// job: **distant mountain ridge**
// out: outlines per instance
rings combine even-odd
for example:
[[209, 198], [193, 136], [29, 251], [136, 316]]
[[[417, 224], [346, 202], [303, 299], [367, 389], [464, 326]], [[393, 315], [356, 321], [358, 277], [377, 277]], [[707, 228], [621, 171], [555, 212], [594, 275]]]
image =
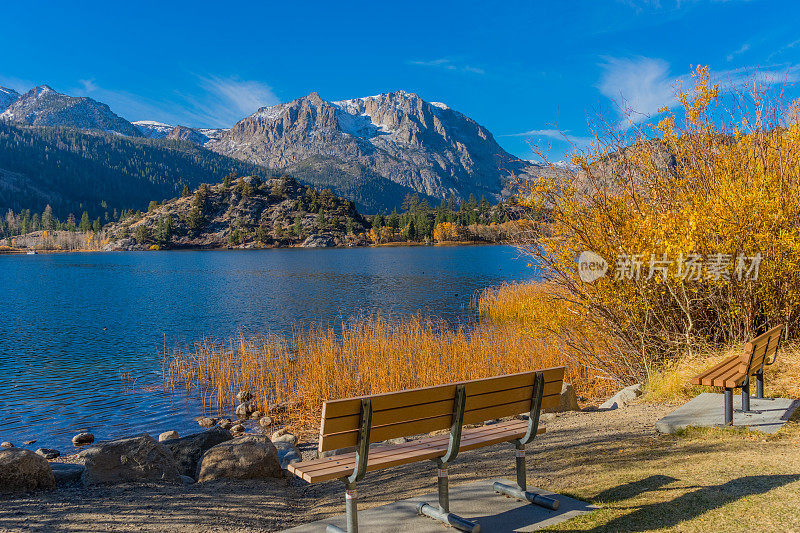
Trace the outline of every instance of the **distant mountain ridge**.
[[59, 93], [45, 84], [34, 88], [12, 101], [0, 115], [0, 120], [32, 126], [57, 126], [111, 132], [134, 137], [141, 136], [139, 130], [129, 122], [112, 112], [109, 106], [87, 97], [74, 97]]
[[[434, 202], [454, 196], [465, 200], [470, 194], [496, 201], [512, 192], [515, 179], [525, 179], [544, 171], [540, 166], [513, 156], [501, 148], [488, 130], [470, 118], [442, 103], [426, 101], [414, 93], [398, 91], [349, 100], [327, 101], [315, 92], [287, 103], [264, 107], [227, 129], [202, 129], [147, 120], [130, 122], [112, 112], [108, 106], [91, 98], [64, 95], [44, 84], [23, 93], [0, 87], [0, 122], [37, 127], [71, 128], [160, 141], [178, 140], [191, 143], [230, 158], [280, 173], [287, 173], [318, 188], [330, 188], [338, 194], [351, 199], [365, 212], [387, 212], [400, 205], [407, 194], [417, 193]], [[219, 176], [209, 176], [210, 182], [219, 181]]]

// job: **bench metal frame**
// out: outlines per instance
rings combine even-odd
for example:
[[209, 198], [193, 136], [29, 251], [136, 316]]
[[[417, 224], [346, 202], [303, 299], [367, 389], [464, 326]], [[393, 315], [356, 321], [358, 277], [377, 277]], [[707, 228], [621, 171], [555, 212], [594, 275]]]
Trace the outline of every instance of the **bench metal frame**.
[[[480, 525], [450, 512], [448, 467], [457, 457], [460, 447], [467, 396], [465, 384], [458, 384], [456, 389], [453, 405], [453, 413], [447, 452], [443, 456], [432, 460], [437, 466], [438, 505], [434, 506], [427, 503], [420, 503], [417, 508], [418, 513], [440, 521], [459, 530], [474, 533], [480, 533]], [[496, 482], [493, 486], [495, 492], [522, 500], [554, 510], [559, 508], [559, 501], [544, 495], [527, 490], [526, 476], [525, 449], [526, 445], [533, 441], [537, 433], [545, 382], [543, 373], [539, 372], [535, 378], [526, 434], [521, 438], [513, 441], [516, 449], [516, 487]], [[354, 472], [350, 476], [340, 479], [345, 483], [346, 513], [347, 531], [333, 525], [328, 525], [326, 529], [328, 533], [358, 533], [357, 498], [356, 483], [362, 479], [366, 473], [368, 459], [373, 408], [371, 398], [362, 398], [361, 403], [360, 425]]]
[[[763, 393], [764, 379], [764, 367], [775, 363], [781, 343], [781, 337], [779, 335], [772, 361], [767, 362], [765, 356], [762, 360], [758, 371], [751, 375], [751, 367], [753, 359], [753, 353], [748, 361], [747, 371], [745, 379], [741, 386], [742, 391], [741, 408], [740, 412], [745, 413], [760, 413], [760, 411], [753, 411], [750, 407], [750, 376], [755, 374], [756, 380], [756, 399], [764, 399]], [[733, 403], [733, 387], [724, 387], [724, 426], [733, 426], [733, 416], [734, 412]]]

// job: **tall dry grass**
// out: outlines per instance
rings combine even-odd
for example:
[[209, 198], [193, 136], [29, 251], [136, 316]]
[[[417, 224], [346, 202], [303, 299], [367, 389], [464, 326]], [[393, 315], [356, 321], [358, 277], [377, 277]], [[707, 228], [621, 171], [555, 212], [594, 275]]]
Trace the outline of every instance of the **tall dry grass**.
[[[199, 393], [208, 407], [222, 414], [230, 412], [235, 403], [235, 394], [241, 390], [250, 390], [260, 411], [277, 417], [280, 422], [306, 429], [317, 425], [323, 400], [357, 396], [439, 384], [563, 365], [567, 367], [566, 379], [576, 387], [578, 394], [591, 395], [613, 389], [614, 385], [588, 371], [586, 367], [567, 357], [561, 342], [555, 336], [532, 336], [513, 322], [495, 323], [486, 320], [474, 327], [452, 327], [430, 318], [387, 319], [377, 314], [358, 318], [334, 327], [297, 329], [287, 336], [272, 335], [240, 336], [227, 343], [204, 341], [169, 355], [165, 362], [165, 378], [173, 388], [184, 387], [191, 393]], [[276, 413], [275, 404], [289, 406], [285, 412]]]

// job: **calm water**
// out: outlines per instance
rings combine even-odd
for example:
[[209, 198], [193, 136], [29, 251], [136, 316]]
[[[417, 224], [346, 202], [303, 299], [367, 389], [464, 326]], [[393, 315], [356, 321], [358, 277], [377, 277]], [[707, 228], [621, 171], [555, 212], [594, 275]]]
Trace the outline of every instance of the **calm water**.
[[182, 434], [198, 429], [192, 418], [201, 413], [199, 402], [163, 391], [161, 372], [162, 353], [202, 338], [226, 339], [240, 330], [247, 332], [287, 332], [294, 325], [327, 323], [375, 309], [395, 317], [423, 311], [453, 322], [475, 320], [470, 301], [481, 288], [535, 276], [513, 247], [485, 246], [479, 247], [423, 247], [143, 253], [109, 253], [0, 256], [0, 438], [21, 445], [23, 441], [37, 439], [33, 448], [46, 445], [69, 451], [71, 436], [80, 431], [92, 431], [99, 440], [146, 431], [154, 435], [173, 428]]

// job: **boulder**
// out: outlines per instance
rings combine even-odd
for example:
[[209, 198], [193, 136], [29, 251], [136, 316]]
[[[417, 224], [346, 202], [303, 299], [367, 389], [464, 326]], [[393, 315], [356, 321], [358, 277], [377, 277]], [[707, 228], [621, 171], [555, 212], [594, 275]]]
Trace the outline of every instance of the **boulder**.
[[231, 427], [231, 433], [235, 434], [236, 435], [244, 433], [246, 430], [245, 426], [241, 424], [236, 424]]
[[279, 478], [283, 476], [276, 446], [264, 435], [245, 435], [217, 445], [205, 452], [199, 466], [197, 476], [198, 482], [203, 482], [224, 479], [256, 479]]
[[180, 438], [167, 440], [162, 443], [170, 449], [177, 464], [179, 473], [186, 476], [195, 477], [198, 465], [204, 453], [209, 449], [216, 445], [229, 440], [233, 438], [230, 432], [220, 427], [216, 427], [207, 431], [201, 433], [193, 434]]
[[233, 423], [231, 419], [226, 418], [219, 420], [218, 426], [224, 429], [229, 429], [232, 427]]
[[82, 477], [83, 485], [108, 484], [138, 481], [180, 483], [180, 478], [177, 464], [171, 450], [148, 435], [113, 440], [95, 445], [83, 454], [85, 467]]
[[60, 451], [53, 449], [44, 448], [40, 448], [36, 450], [37, 454], [48, 460], [54, 459], [60, 457]]
[[635, 384], [630, 386], [629, 386], [622, 389], [609, 399], [599, 406], [599, 410], [612, 410], [624, 407], [642, 395], [641, 384]]
[[36, 443], [36, 442], [35, 438], [34, 440], [30, 440], [23, 442], [23, 445], [28, 446]]
[[302, 461], [302, 455], [298, 448], [289, 442], [280, 441], [272, 443], [276, 447], [278, 454], [278, 458], [281, 468], [285, 470], [287, 469], [289, 464]]
[[158, 441], [161, 442], [168, 440], [179, 439], [179, 435], [176, 431], [172, 430], [174, 431], [169, 431], [161, 433], [158, 438]]
[[1, 443], [0, 442], [0, 447], [5, 448], [13, 448], [14, 446], [11, 442], [5, 441]]
[[0, 493], [10, 494], [27, 492], [38, 490], [53, 489], [56, 485], [55, 479], [49, 463], [44, 458], [29, 450], [14, 447], [0, 449]]
[[94, 442], [95, 438], [93, 434], [86, 432], [80, 433], [74, 436], [72, 440], [73, 445], [78, 446], [83, 446], [91, 444]]
[[253, 398], [253, 394], [248, 391], [242, 390], [244, 391], [239, 391], [236, 396], [237, 400], [241, 403], [247, 402]]
[[575, 411], [580, 410], [577, 400], [577, 396], [571, 384], [567, 383], [563, 383], [561, 392], [559, 406], [552, 408], [544, 409], [543, 412], [547, 413], [551, 413], [571, 411]]
[[250, 419], [259, 420], [264, 415], [260, 412], [262, 411], [255, 410], [257, 411], [253, 411], [249, 416]]
[[262, 428], [266, 428], [270, 427], [273, 423], [273, 419], [271, 417], [267, 416], [263, 416], [260, 420], [259, 418], [259, 424]]
[[61, 486], [75, 484], [79, 482], [85, 469], [83, 465], [78, 464], [60, 463], [50, 463], [50, 464], [55, 480], [57, 486]]

